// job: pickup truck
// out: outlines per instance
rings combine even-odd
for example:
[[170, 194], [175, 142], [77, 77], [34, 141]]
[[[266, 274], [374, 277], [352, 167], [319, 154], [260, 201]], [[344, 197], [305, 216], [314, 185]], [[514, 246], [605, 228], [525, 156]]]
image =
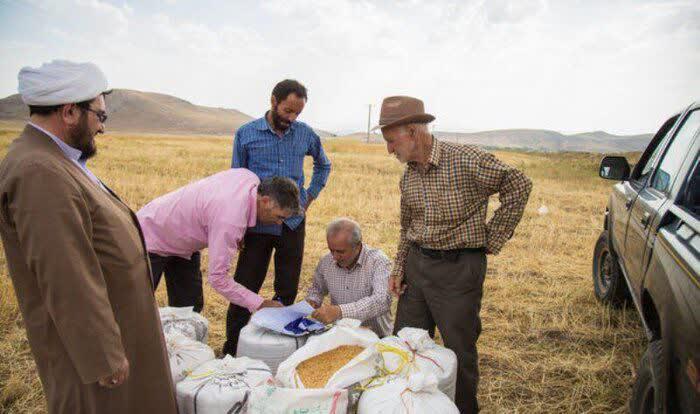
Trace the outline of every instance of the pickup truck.
[[602, 303], [619, 308], [632, 301], [637, 310], [648, 339], [648, 346], [639, 364], [630, 400], [630, 412], [635, 413], [700, 413], [700, 163], [700, 102], [696, 102], [668, 119], [657, 132], [633, 169], [624, 157], [608, 156], [601, 161], [599, 175], [603, 178], [618, 181], [613, 187], [605, 213], [604, 228], [595, 246], [593, 261], [593, 280], [595, 295]]

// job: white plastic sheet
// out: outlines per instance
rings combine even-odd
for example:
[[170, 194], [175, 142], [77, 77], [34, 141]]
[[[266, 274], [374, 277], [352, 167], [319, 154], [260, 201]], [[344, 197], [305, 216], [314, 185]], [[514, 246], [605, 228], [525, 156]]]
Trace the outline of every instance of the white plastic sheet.
[[321, 414], [346, 414], [348, 405], [348, 391], [344, 389], [298, 389], [280, 387], [272, 381], [268, 381], [267, 383], [252, 390], [249, 400], [247, 414], [281, 414], [298, 413]]
[[387, 380], [385, 384], [365, 391], [360, 398], [357, 413], [364, 414], [459, 414], [459, 410], [451, 400], [437, 388], [437, 379], [433, 374], [413, 373], [406, 378], [395, 376]]
[[434, 374], [438, 381], [438, 388], [454, 401], [455, 396], [457, 368], [457, 357], [453, 351], [435, 343], [426, 330], [408, 327], [400, 330], [397, 336], [384, 337], [377, 345], [378, 350], [383, 360], [385, 370], [392, 374], [396, 374], [405, 377], [417, 372]]
[[277, 372], [278, 366], [298, 349], [302, 347], [307, 341], [307, 336], [296, 337], [284, 335], [250, 323], [241, 330], [238, 342], [236, 356], [239, 357], [247, 357], [265, 362], [270, 368], [273, 374]]
[[251, 389], [272, 378], [269, 368], [263, 362], [244, 357], [236, 359], [227, 354], [223, 359], [216, 359], [203, 364], [176, 385], [179, 414], [243, 414], [250, 398]]
[[170, 367], [174, 384], [176, 384], [187, 376], [193, 370], [202, 364], [215, 358], [213, 350], [207, 345], [189, 338], [177, 332], [172, 332], [165, 335], [166, 346], [170, 363]]
[[163, 307], [159, 309], [161, 321], [164, 333], [178, 332], [190, 338], [206, 344], [208, 339], [208, 328], [209, 324], [207, 319], [198, 313], [193, 311], [193, 307]]

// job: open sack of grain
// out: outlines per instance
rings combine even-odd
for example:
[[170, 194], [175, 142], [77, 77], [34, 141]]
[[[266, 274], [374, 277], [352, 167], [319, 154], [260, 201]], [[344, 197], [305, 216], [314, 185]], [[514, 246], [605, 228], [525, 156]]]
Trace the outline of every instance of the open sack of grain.
[[176, 389], [179, 414], [235, 414], [244, 413], [253, 388], [272, 378], [271, 372], [265, 363], [244, 357], [236, 359], [227, 354], [223, 359], [217, 359], [209, 361], [201, 365], [193, 371], [184, 379], [177, 384]]
[[252, 323], [250, 323], [241, 330], [238, 342], [236, 357], [247, 357], [265, 362], [270, 368], [273, 374], [277, 373], [278, 366], [298, 349], [302, 347], [307, 341], [307, 336], [290, 336], [275, 332], [266, 328], [260, 327]]
[[357, 414], [421, 414], [425, 413], [446, 414], [460, 414], [453, 401], [437, 388], [437, 378], [431, 373], [411, 373], [408, 377], [392, 376], [386, 378], [384, 384], [365, 390], [361, 395], [357, 410]]
[[382, 371], [387, 374], [399, 375], [404, 377], [417, 372], [434, 374], [438, 381], [438, 388], [453, 400], [455, 396], [457, 367], [457, 357], [453, 351], [435, 343], [426, 330], [408, 327], [400, 330], [396, 336], [389, 336], [382, 339], [376, 345], [378, 351], [382, 358], [383, 364]]
[[269, 380], [264, 384], [255, 388], [251, 391], [246, 414], [277, 414], [300, 413], [329, 414], [346, 414], [348, 406], [348, 390], [342, 389], [309, 389], [287, 388], [281, 386], [273, 380]]
[[198, 313], [193, 311], [193, 307], [161, 307], [159, 311], [164, 333], [168, 333], [176, 331], [192, 339], [203, 343], [207, 343], [208, 337], [208, 330], [209, 324], [207, 319]]
[[328, 331], [322, 334], [310, 337], [306, 344], [295, 352], [279, 366], [276, 377], [284, 387], [295, 388], [320, 388], [339, 389], [346, 388], [375, 376], [379, 357], [375, 345], [379, 339], [375, 333], [368, 329], [360, 327], [360, 321], [349, 319], [343, 319]]
[[202, 364], [215, 358], [215, 354], [211, 348], [205, 344], [189, 338], [176, 331], [165, 334], [165, 339], [173, 381], [176, 384], [187, 376], [193, 370]]

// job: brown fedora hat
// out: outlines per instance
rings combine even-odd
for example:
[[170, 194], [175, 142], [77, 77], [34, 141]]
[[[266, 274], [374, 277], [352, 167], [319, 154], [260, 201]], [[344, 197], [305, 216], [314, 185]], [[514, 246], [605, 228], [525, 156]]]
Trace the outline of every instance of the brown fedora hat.
[[412, 123], [428, 123], [436, 119], [433, 115], [425, 113], [423, 101], [419, 99], [407, 96], [392, 96], [384, 99], [381, 108], [379, 124], [371, 130], [382, 129]]

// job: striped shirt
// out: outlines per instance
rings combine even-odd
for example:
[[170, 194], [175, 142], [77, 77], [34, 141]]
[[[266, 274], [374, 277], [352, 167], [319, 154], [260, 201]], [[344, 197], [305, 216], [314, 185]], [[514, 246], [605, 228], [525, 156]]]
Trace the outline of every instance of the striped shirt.
[[[401, 199], [401, 222], [400, 241], [391, 277], [403, 279], [405, 262], [411, 243], [427, 248], [443, 250], [484, 247], [487, 253], [497, 254], [512, 235], [523, 214], [532, 186], [531, 180], [520, 171], [501, 162], [494, 155], [473, 146], [442, 142], [434, 138], [426, 170], [422, 171], [416, 163], [408, 163], [400, 183]], [[499, 193], [500, 207], [496, 210], [491, 220], [487, 224], [486, 219], [489, 196]]]
[[357, 261], [350, 270], [339, 266], [330, 253], [321, 258], [316, 268], [312, 285], [308, 291], [306, 299], [321, 304], [325, 296], [329, 294], [332, 305], [339, 305], [343, 318], [351, 318], [361, 320], [363, 325], [371, 329], [381, 337], [390, 335], [392, 330], [392, 323], [390, 313], [391, 296], [388, 290], [388, 280], [391, 267], [391, 262], [381, 250], [372, 248], [363, 244]]
[[[268, 123], [265, 116], [240, 127], [235, 134], [232, 162], [232, 168], [247, 168], [256, 174], [261, 180], [273, 176], [283, 176], [292, 179], [299, 187], [302, 207], [307, 205], [308, 196], [316, 199], [327, 182], [330, 173], [331, 163], [324, 151], [319, 137], [309, 126], [302, 122], [294, 121], [281, 138], [274, 132]], [[312, 180], [308, 189], [304, 189], [304, 178], [303, 165], [305, 156], [310, 156], [314, 159]], [[263, 225], [259, 223], [249, 231], [277, 235], [281, 234], [281, 225]], [[294, 216], [286, 220], [285, 224], [291, 229], [296, 229], [303, 220], [304, 216]]]

